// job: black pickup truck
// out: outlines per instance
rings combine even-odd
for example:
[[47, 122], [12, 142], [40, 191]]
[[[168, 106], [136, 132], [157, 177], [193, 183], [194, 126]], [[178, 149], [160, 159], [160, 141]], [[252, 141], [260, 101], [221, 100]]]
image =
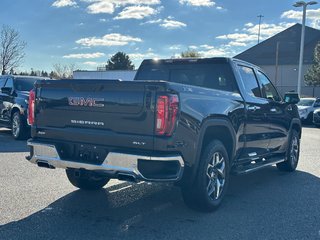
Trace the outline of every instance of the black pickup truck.
[[34, 82], [38, 80], [43, 80], [46, 78], [36, 77], [23, 76], [7, 75], [2, 75], [0, 78], [0, 126], [9, 127], [12, 131], [12, 136], [16, 139], [25, 139], [30, 137], [30, 131], [29, 126], [27, 123], [27, 114], [28, 104], [29, 92], [34, 86]]
[[218, 207], [226, 192], [230, 174], [244, 174], [275, 164], [282, 171], [294, 171], [298, 165], [301, 130], [301, 125], [296, 105], [298, 99], [289, 97], [284, 101], [263, 71], [254, 65], [239, 60], [227, 58], [211, 58], [207, 59], [188, 59], [146, 60], [141, 64], [134, 81], [98, 80], [80, 80], [38, 81], [30, 95], [29, 121], [32, 125], [32, 138], [28, 142], [31, 154], [26, 158], [40, 167], [52, 168], [64, 168], [71, 183], [78, 188], [90, 190], [101, 188], [112, 178], [129, 181], [174, 181], [181, 187], [183, 196], [187, 205], [202, 210], [211, 211]]

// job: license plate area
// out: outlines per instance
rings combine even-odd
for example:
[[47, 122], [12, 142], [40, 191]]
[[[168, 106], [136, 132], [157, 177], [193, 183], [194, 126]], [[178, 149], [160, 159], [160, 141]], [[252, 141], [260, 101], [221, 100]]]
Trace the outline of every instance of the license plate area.
[[104, 148], [99, 146], [86, 144], [59, 144], [58, 150], [61, 157], [63, 159], [71, 161], [80, 162], [84, 163], [101, 165], [105, 159], [108, 153], [108, 151]]

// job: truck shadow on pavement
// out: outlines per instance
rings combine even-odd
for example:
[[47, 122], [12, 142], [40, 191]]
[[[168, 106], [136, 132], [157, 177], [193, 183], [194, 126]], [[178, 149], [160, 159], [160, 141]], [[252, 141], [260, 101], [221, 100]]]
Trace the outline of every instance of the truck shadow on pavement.
[[28, 147], [27, 146], [26, 140], [14, 140], [12, 136], [11, 135], [11, 131], [10, 129], [2, 128], [0, 126], [0, 153], [3, 152], [25, 152], [29, 151]]
[[222, 206], [216, 211], [212, 213], [201, 213], [191, 210], [184, 205], [179, 189], [169, 184], [154, 184], [142, 183], [138, 184], [124, 183], [112, 186], [97, 192], [88, 192], [77, 190], [62, 197], [45, 208], [23, 219], [0, 226], [0, 235], [2, 240], [11, 239], [134, 239], [213, 239], [244, 239], [318, 239], [320, 227], [320, 179], [312, 174], [300, 171], [292, 173], [284, 173], [277, 171], [275, 167], [270, 167], [258, 172], [242, 176], [232, 177], [230, 187]]

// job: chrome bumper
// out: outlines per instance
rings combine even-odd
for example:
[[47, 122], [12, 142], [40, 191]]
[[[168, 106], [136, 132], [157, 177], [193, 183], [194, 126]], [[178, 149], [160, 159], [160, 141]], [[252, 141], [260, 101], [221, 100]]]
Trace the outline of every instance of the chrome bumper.
[[[27, 145], [33, 148], [33, 151], [31, 151], [31, 156], [26, 158], [31, 162], [35, 164], [41, 165], [46, 164], [51, 168], [61, 168], [65, 169], [69, 168], [90, 170], [95, 171], [102, 171], [108, 174], [116, 176], [119, 175], [124, 175], [131, 176], [138, 180], [153, 181], [177, 181], [181, 179], [183, 171], [184, 166], [184, 162], [181, 156], [171, 156], [159, 157], [139, 155], [125, 154], [126, 153], [109, 152], [102, 164], [98, 165], [73, 161], [61, 159], [55, 145], [51, 144], [36, 142], [32, 140], [28, 140]], [[173, 177], [172, 175], [167, 178], [155, 178], [145, 177], [138, 169], [138, 160], [158, 161], [173, 162], [178, 162], [179, 166], [176, 173]]]

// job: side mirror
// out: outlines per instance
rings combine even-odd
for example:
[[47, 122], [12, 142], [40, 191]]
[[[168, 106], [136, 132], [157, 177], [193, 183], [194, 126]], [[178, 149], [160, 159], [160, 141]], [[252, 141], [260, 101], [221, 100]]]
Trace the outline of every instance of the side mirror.
[[1, 92], [5, 94], [10, 95], [12, 94], [12, 88], [10, 87], [2, 87], [1, 90]]
[[297, 104], [300, 100], [298, 93], [290, 92], [286, 93], [285, 93], [284, 97], [284, 101], [289, 104]]

